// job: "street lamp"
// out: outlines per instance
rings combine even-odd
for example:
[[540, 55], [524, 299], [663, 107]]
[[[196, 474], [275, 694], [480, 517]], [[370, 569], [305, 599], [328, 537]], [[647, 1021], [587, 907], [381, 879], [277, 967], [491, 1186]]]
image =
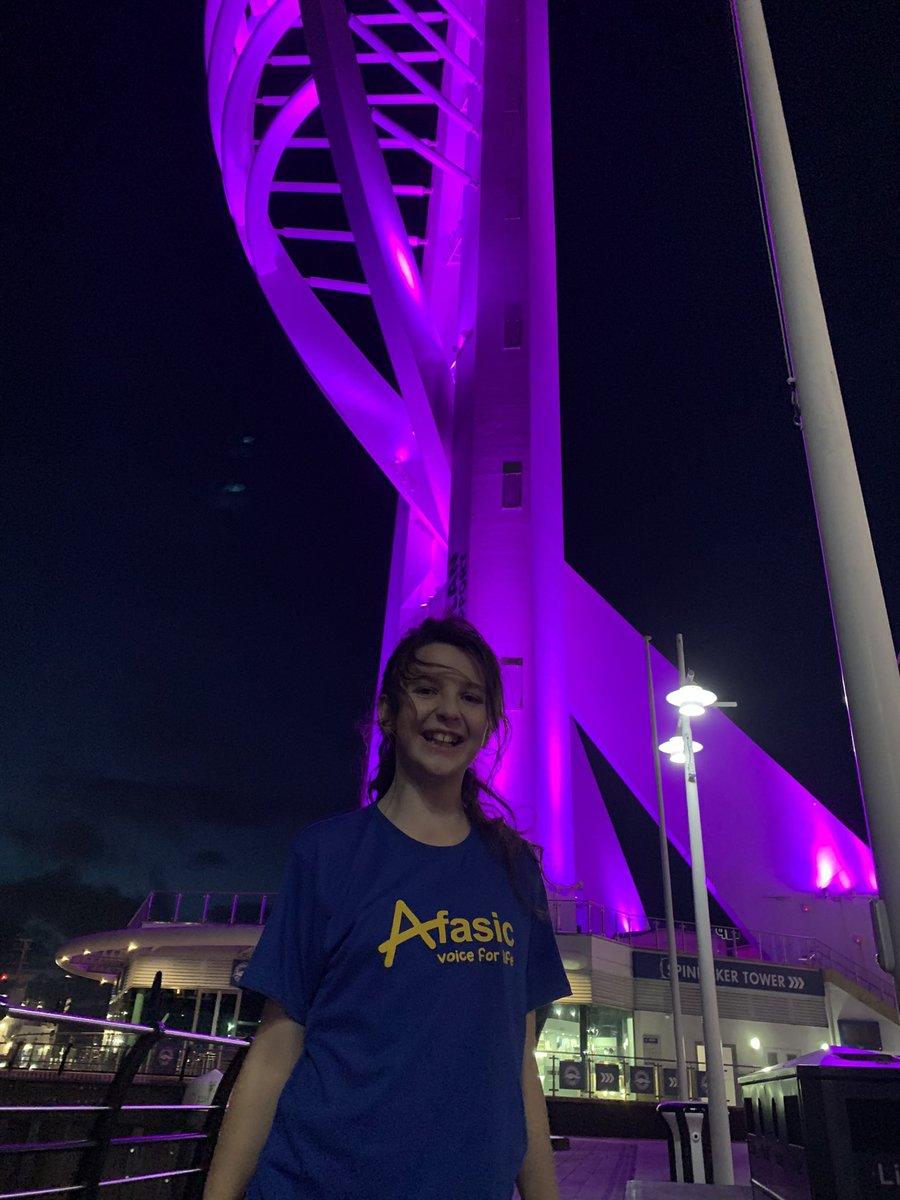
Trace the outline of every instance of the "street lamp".
[[[670, 762], [680, 765], [686, 763], [686, 738], [679, 733], [659, 746], [659, 750], [669, 756]], [[703, 749], [703, 744], [691, 739], [691, 750], [695, 754]]]
[[685, 671], [683, 638], [681, 634], [676, 636], [680, 687], [665, 698], [679, 710], [678, 734], [659, 747], [674, 763], [683, 764], [687, 805], [701, 1003], [703, 1022], [713, 1176], [716, 1184], [734, 1184], [734, 1179], [722, 1046], [716, 990], [715, 972], [695, 760], [695, 754], [703, 748], [691, 736], [691, 718], [703, 715], [707, 708], [718, 703], [715, 694], [699, 687]]

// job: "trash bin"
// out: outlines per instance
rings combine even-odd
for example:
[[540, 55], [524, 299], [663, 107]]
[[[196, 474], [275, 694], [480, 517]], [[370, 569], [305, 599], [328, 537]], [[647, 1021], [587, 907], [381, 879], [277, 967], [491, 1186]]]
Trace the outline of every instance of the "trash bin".
[[833, 1046], [741, 1078], [747, 1125], [750, 1168], [754, 1196], [774, 1200], [867, 1200], [900, 1194], [900, 1057], [885, 1053]]
[[657, 1112], [663, 1116], [667, 1126], [670, 1174], [670, 1180], [674, 1182], [697, 1183], [709, 1183], [713, 1182], [711, 1147], [707, 1117], [707, 1101], [664, 1101], [657, 1106]]

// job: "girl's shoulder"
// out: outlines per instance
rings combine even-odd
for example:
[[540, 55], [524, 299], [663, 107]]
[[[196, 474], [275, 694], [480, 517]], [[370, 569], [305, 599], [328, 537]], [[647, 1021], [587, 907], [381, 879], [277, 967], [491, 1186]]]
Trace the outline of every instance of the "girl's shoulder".
[[305, 858], [322, 854], [329, 855], [339, 850], [349, 848], [362, 834], [371, 815], [368, 807], [362, 807], [312, 822], [304, 827], [294, 838], [294, 852]]

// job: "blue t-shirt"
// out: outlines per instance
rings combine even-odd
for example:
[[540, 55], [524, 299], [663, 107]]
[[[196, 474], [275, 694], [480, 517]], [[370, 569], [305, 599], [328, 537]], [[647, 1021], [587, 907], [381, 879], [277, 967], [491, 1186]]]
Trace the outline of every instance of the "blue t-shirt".
[[[509, 1200], [527, 1147], [521, 1084], [526, 1013], [571, 993], [551, 926], [517, 898], [505, 868], [475, 826], [458, 846], [430, 846], [408, 837], [374, 805], [306, 827], [295, 842], [281, 893], [241, 984], [280, 1003], [305, 1029], [304, 1049], [281, 1095], [272, 1129], [246, 1196], [252, 1200]], [[537, 862], [526, 852], [519, 863], [520, 891], [547, 906]]]

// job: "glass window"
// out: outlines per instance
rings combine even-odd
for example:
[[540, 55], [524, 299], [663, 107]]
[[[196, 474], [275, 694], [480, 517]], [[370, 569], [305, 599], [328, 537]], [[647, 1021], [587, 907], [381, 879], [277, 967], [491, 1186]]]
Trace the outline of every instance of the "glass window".
[[259, 993], [244, 990], [240, 995], [240, 1002], [236, 1012], [236, 1023], [233, 1036], [246, 1039], [255, 1035], [262, 1013], [265, 997]]
[[195, 989], [162, 989], [162, 1011], [164, 1023], [171, 1029], [192, 1031], [196, 1004], [197, 993]]
[[862, 1020], [852, 1020], [838, 1019], [838, 1028], [841, 1046], [879, 1051], [883, 1049], [880, 1027], [878, 1021]]
[[233, 992], [222, 992], [220, 998], [217, 1026], [214, 1031], [217, 1036], [235, 1036], [235, 1013], [238, 996]]
[[203, 1034], [212, 1034], [219, 995], [218, 992], [205, 991], [200, 993], [200, 1000], [197, 1009], [196, 1025], [194, 1031]]
[[[605, 1090], [619, 1094], [624, 1083], [627, 1063], [633, 1062], [633, 1021], [630, 1013], [605, 1006], [564, 1003], [552, 1006], [538, 1041], [537, 1058], [543, 1080], [545, 1092], [564, 1095], [592, 1094], [595, 1089], [597, 1065], [610, 1064], [609, 1072], [615, 1079]], [[580, 1072], [573, 1067], [572, 1063], [580, 1064]]]

